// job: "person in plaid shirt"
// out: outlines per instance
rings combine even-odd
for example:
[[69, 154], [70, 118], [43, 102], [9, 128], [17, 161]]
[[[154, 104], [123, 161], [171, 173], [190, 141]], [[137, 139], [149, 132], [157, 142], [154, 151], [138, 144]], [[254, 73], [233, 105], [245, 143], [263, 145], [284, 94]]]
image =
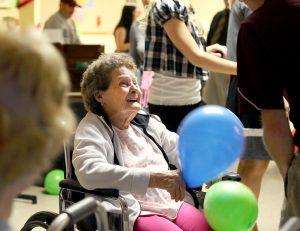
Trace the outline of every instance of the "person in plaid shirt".
[[144, 70], [149, 71], [154, 71], [153, 81], [149, 98], [149, 113], [158, 115], [170, 131], [177, 131], [181, 121], [190, 111], [200, 106], [205, 104], [202, 99], [203, 82], [209, 78], [208, 70], [220, 73], [231, 74], [236, 74], [236, 63], [225, 59], [227, 52], [226, 47], [216, 44], [205, 47], [205, 41], [201, 35], [200, 31], [193, 19], [193, 10], [189, 1], [179, 0], [156, 0], [150, 3], [145, 32], [145, 59]]

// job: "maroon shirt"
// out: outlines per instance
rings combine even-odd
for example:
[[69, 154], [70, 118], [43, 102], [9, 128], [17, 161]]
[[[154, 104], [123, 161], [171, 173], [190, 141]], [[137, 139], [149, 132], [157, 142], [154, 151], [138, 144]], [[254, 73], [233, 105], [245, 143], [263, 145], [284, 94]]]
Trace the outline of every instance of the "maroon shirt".
[[298, 131], [295, 135], [295, 141], [298, 146], [300, 145], [300, 114], [299, 110], [300, 104], [300, 90], [299, 85], [295, 82], [300, 80], [300, 0], [265, 0], [264, 4], [245, 19], [241, 26], [238, 37], [237, 50], [238, 74], [238, 89], [240, 94], [253, 105], [249, 104], [240, 105], [240, 109], [243, 114], [254, 109], [253, 106], [259, 109], [284, 109], [283, 95], [286, 91], [290, 107], [290, 119]]

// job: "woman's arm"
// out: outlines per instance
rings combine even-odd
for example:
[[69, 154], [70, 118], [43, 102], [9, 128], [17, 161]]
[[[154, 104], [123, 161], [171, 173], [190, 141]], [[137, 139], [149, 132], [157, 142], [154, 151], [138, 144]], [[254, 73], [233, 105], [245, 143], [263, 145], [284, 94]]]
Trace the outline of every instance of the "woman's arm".
[[114, 34], [115, 38], [116, 46], [116, 51], [127, 51], [130, 47], [130, 43], [125, 43], [125, 41], [127, 33], [126, 29], [124, 27], [120, 27], [116, 29]]
[[[84, 187], [91, 190], [97, 188], [113, 188], [136, 194], [145, 194], [146, 190], [147, 190], [150, 178], [150, 171], [144, 168], [126, 168], [128, 167], [113, 164], [114, 156], [114, 148], [112, 144], [110, 136], [105, 125], [99, 123], [99, 119], [95, 115], [89, 114], [82, 120], [77, 129], [74, 141], [74, 148], [72, 161], [78, 181]], [[116, 152], [120, 152], [117, 148], [116, 146]], [[120, 163], [123, 161], [119, 158]]]
[[191, 35], [188, 29], [185, 24], [180, 19], [172, 18], [162, 25], [164, 29], [176, 48], [194, 65], [211, 71], [228, 74], [237, 75], [237, 66], [236, 62], [234, 62], [224, 59], [220, 58], [213, 54], [200, 50], [197, 44]]

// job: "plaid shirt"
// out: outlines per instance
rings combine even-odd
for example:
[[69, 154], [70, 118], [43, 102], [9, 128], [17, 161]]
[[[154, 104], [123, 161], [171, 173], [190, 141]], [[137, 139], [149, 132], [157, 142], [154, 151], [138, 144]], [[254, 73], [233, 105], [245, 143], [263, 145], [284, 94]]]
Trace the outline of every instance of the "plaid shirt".
[[201, 50], [205, 50], [205, 42], [199, 33], [190, 16], [188, 8], [179, 0], [157, 0], [152, 7], [147, 20], [145, 44], [145, 70], [150, 70], [169, 76], [184, 78], [193, 78], [207, 80], [208, 78], [208, 73], [207, 71], [193, 65], [183, 55], [174, 45], [164, 30], [162, 26], [164, 23], [172, 18], [176, 18], [184, 22], [196, 42]]

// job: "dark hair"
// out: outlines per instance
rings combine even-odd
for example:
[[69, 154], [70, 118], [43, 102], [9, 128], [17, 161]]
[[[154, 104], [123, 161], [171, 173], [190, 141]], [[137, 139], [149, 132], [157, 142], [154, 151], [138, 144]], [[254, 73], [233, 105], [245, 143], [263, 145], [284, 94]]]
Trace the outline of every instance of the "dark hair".
[[125, 5], [123, 8], [122, 12], [121, 17], [117, 25], [114, 30], [114, 33], [118, 27], [124, 27], [126, 29], [127, 33], [126, 37], [125, 42], [129, 42], [129, 32], [131, 25], [133, 21], [133, 13], [136, 8], [136, 6], [132, 5]]

